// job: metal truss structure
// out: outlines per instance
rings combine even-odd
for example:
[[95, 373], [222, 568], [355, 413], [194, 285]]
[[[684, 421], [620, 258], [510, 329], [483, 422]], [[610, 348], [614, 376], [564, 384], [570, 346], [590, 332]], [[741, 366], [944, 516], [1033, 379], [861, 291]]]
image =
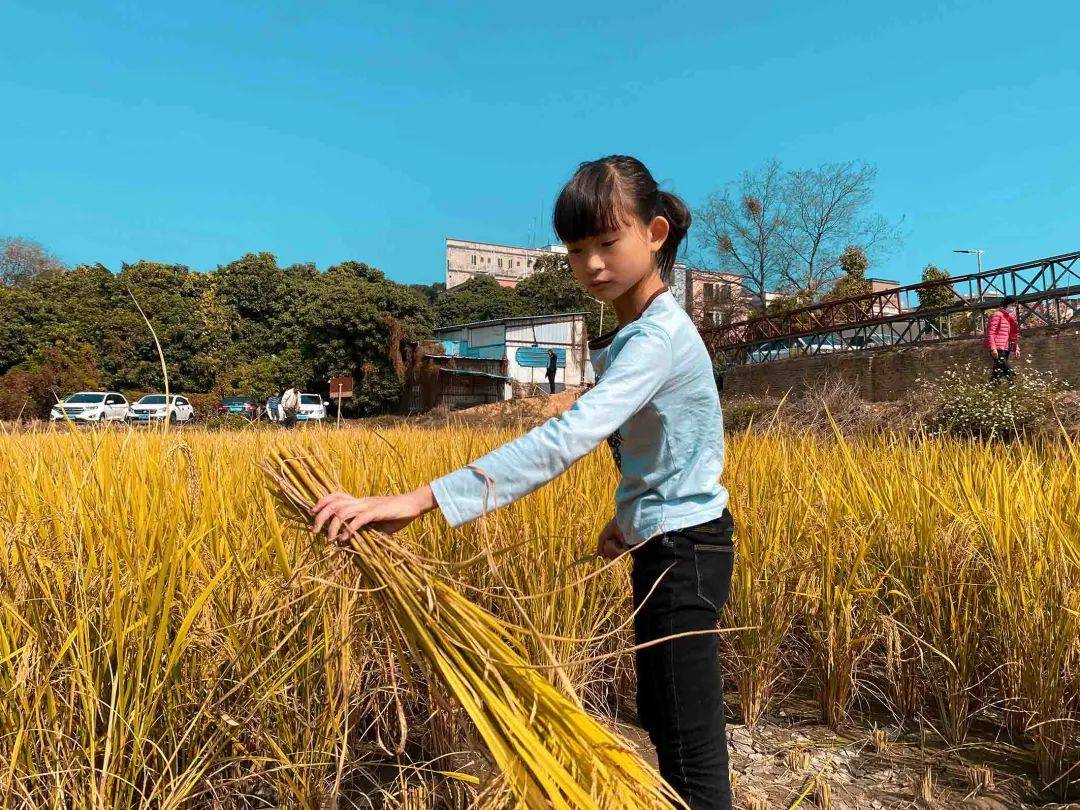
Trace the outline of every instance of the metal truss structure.
[[725, 365], [740, 365], [796, 356], [884, 348], [982, 335], [987, 315], [1008, 294], [1016, 299], [1015, 309], [1022, 331], [1042, 327], [1080, 325], [1080, 251], [992, 270], [835, 300], [780, 313], [741, 321], [726, 326], [702, 328], [701, 333], [711, 354]]

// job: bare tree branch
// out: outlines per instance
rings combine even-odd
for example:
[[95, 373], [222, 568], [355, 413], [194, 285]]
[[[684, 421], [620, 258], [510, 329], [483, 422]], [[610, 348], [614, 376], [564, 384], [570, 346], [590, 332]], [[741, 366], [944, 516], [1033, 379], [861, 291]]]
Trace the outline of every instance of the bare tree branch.
[[767, 294], [782, 281], [787, 271], [788, 253], [778, 237], [784, 227], [783, 196], [783, 169], [777, 161], [772, 161], [758, 172], [745, 172], [737, 182], [729, 183], [721, 192], [713, 193], [693, 216], [697, 229], [697, 242], [700, 252], [696, 262], [703, 267], [719, 262], [717, 269], [738, 275], [741, 286], [763, 310], [767, 301]]
[[0, 285], [9, 286], [22, 286], [39, 277], [66, 269], [64, 264], [38, 243], [30, 240], [14, 237], [0, 238]]
[[816, 169], [788, 172], [783, 186], [786, 227], [781, 231], [780, 237], [793, 259], [784, 272], [784, 283], [792, 291], [810, 298], [818, 298], [840, 274], [840, 259], [847, 245], [858, 245], [869, 255], [879, 258], [895, 247], [901, 239], [900, 223], [893, 223], [869, 210], [873, 200], [873, 189], [876, 178], [876, 167], [854, 162], [824, 164]]

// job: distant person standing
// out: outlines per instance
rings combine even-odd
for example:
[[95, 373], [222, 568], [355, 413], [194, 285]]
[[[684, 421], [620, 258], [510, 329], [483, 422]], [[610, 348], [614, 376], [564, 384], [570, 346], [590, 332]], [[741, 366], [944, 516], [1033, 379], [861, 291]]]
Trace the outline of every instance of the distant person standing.
[[288, 388], [281, 397], [281, 407], [284, 412], [283, 422], [290, 428], [295, 424], [299, 407], [299, 393], [294, 384]]
[[281, 420], [280, 405], [280, 399], [275, 392], [269, 397], [266, 404], [266, 408], [268, 419], [272, 422], [277, 422]]
[[1004, 296], [999, 308], [992, 312], [988, 320], [985, 335], [985, 345], [992, 357], [992, 364], [991, 380], [998, 380], [1004, 377], [1010, 381], [1014, 379], [1014, 373], [1009, 364], [1010, 353], [1015, 351], [1015, 357], [1020, 358], [1018, 320], [1010, 308], [1016, 302], [1012, 296]]
[[548, 349], [548, 358], [546, 374], [549, 386], [550, 394], [555, 394], [555, 380], [558, 364], [558, 358], [556, 352], [552, 349]]

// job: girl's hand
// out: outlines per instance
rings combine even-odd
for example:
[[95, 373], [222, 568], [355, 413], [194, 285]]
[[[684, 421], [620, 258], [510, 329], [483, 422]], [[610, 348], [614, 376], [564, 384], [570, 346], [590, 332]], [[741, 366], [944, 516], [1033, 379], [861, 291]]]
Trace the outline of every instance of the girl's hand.
[[623, 532], [619, 529], [614, 516], [601, 531], [598, 539], [597, 552], [598, 556], [608, 559], [613, 559], [617, 557], [628, 549]]
[[333, 542], [346, 543], [350, 532], [365, 526], [390, 534], [402, 529], [418, 517], [436, 507], [436, 503], [430, 486], [426, 485], [412, 492], [394, 496], [356, 497], [344, 492], [335, 492], [320, 499], [313, 509], [312, 531], [318, 534], [325, 526], [327, 537]]

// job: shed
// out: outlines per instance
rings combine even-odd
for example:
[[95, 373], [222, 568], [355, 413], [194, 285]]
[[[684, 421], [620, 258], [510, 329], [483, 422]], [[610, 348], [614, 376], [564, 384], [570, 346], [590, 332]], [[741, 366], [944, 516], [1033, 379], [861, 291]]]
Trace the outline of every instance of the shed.
[[549, 348], [557, 354], [556, 390], [593, 384], [594, 378], [587, 346], [586, 312], [571, 313], [507, 318], [453, 325], [435, 329], [435, 335], [449, 356], [505, 361], [506, 374], [515, 384], [513, 388], [516, 396], [547, 392], [546, 372]]

